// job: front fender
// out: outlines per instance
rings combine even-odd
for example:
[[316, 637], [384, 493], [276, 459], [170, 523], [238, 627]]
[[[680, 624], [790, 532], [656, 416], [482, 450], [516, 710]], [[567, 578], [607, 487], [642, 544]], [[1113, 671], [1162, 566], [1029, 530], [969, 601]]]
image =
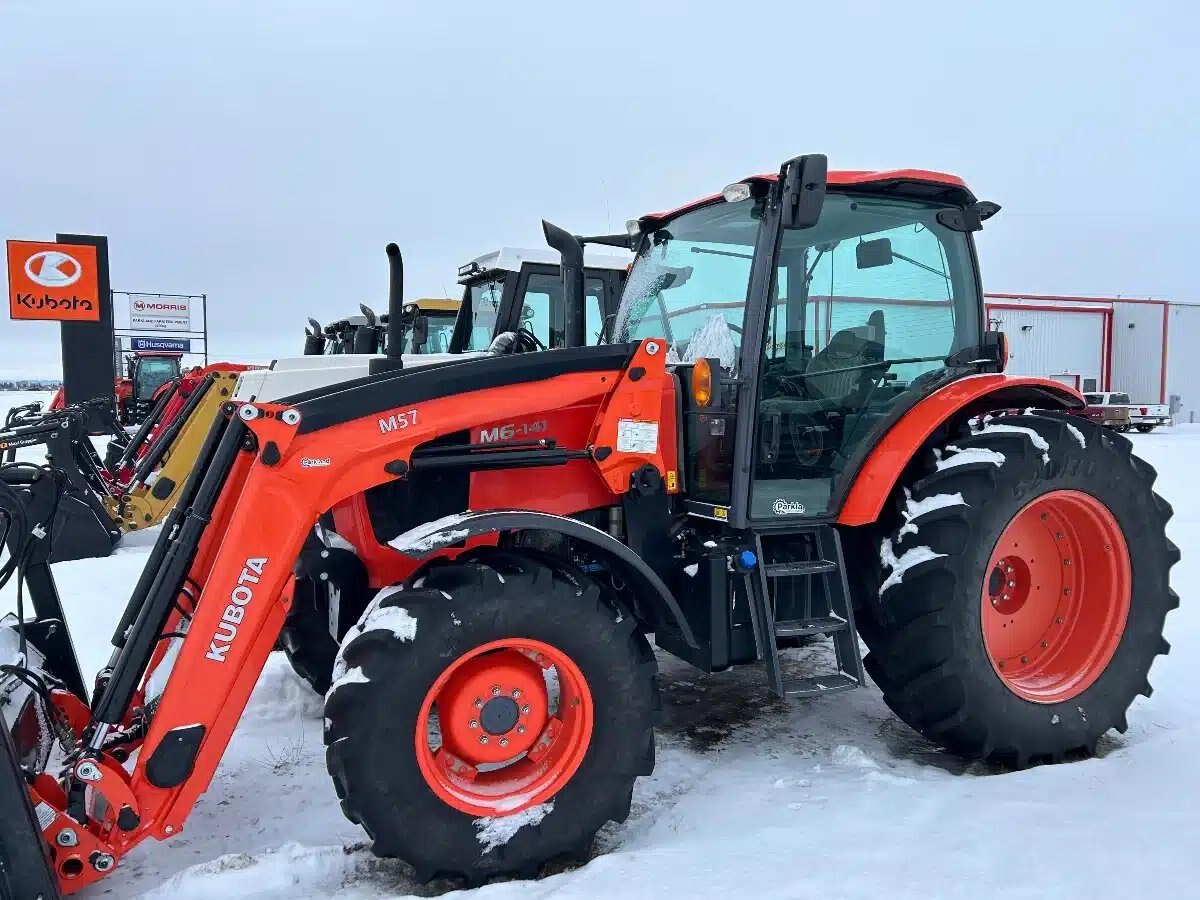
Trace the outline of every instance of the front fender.
[[974, 415], [993, 410], [1029, 407], [1060, 409], [1081, 409], [1086, 405], [1078, 392], [1058, 382], [1041, 378], [985, 374], [962, 378], [936, 391], [920, 401], [905, 413], [882, 438], [861, 466], [837, 518], [838, 524], [852, 526], [875, 522], [905, 468], [933, 433], [952, 417], [966, 413]]
[[690, 646], [697, 649], [698, 643], [673, 593], [657, 574], [633, 551], [604, 531], [573, 518], [529, 510], [489, 510], [452, 515], [424, 524], [400, 535], [389, 542], [391, 547], [417, 561], [443, 548], [479, 535], [506, 531], [535, 530], [553, 532], [590, 544], [618, 565], [627, 581], [638, 585], [641, 594], [661, 612], [668, 616]]

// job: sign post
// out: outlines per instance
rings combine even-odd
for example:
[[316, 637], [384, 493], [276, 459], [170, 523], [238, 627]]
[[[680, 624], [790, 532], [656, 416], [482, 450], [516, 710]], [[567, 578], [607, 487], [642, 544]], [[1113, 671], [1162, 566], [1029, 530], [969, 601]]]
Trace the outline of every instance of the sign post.
[[[114, 386], [115, 373], [110, 348], [113, 337], [113, 318], [107, 237], [58, 233], [58, 243], [69, 245], [70, 249], [95, 254], [98, 315], [92, 321], [64, 321], [61, 326], [61, 342], [64, 400], [68, 403], [79, 403], [98, 398], [107, 398], [115, 403]], [[92, 412], [89, 417], [89, 432], [102, 432], [105, 428], [104, 419]]]

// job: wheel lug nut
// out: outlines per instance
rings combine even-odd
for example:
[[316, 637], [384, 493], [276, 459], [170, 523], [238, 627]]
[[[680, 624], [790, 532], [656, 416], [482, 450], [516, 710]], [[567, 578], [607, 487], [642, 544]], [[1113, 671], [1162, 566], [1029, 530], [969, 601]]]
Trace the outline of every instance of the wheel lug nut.
[[505, 738], [502, 738], [499, 743], [501, 747], [506, 747], [509, 745], [509, 741]]
[[1008, 601], [1007, 600], [1009, 599], [1009, 595], [1006, 593], [1002, 595], [1002, 600]]
[[1055, 623], [1058, 624], [1063, 624], [1064, 619], [1060, 616], [1059, 616], [1055, 618]]
[[1023, 664], [1029, 662], [1029, 657], [1024, 655], [1021, 656], [1021, 661]]
[[490, 741], [486, 735], [481, 735], [479, 742], [481, 745], [485, 745]]
[[529, 715], [531, 708], [528, 704], [521, 707], [521, 715]]
[[1048, 647], [1048, 642], [1044, 640], [1040, 642], [1040, 647], [1044, 649]]
[[1057, 540], [1061, 540], [1065, 537], [1064, 536], [1062, 532], [1056, 532], [1055, 535], [1055, 539]]
[[475, 708], [482, 708], [483, 704], [482, 700], [477, 697], [474, 701]]
[[523, 725], [518, 725], [516, 729], [518, 734], [524, 734], [526, 731], [526, 727]]
[[492, 696], [498, 696], [501, 692], [501, 688], [498, 686], [493, 686], [491, 690]]
[[1002, 660], [998, 662], [998, 667], [1002, 669], [1006, 667], [1006, 662]]
[[1009, 588], [1015, 588], [1015, 581], [1010, 581], [1007, 583]]
[[469, 727], [473, 729], [478, 727], [478, 721], [473, 719], [469, 721]]
[[1063, 562], [1064, 562], [1064, 566], [1070, 566], [1071, 564], [1071, 559], [1069, 558], [1065, 558]]
[[521, 695], [521, 691], [518, 689], [514, 689], [511, 694], [514, 699], [519, 699]]
[[1066, 597], [1067, 596], [1071, 595], [1071, 589], [1069, 588], [1065, 588], [1063, 589], [1063, 593]]

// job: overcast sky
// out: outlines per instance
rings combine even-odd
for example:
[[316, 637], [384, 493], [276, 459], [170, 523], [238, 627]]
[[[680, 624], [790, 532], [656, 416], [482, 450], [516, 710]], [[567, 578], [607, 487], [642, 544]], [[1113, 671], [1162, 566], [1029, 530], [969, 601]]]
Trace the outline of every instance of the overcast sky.
[[[208, 294], [214, 357], [253, 362], [301, 352], [303, 319], [346, 316], [361, 301], [385, 306], [385, 243], [395, 240], [404, 250], [410, 296], [457, 295], [455, 267], [501, 245], [538, 245], [542, 216], [580, 233], [618, 229], [628, 217], [676, 205], [803, 152], [825, 152], [834, 168], [934, 167], [963, 175], [979, 196], [1004, 205], [979, 239], [985, 285], [991, 291], [1152, 296], [1199, 300], [1200, 86], [1193, 3], [1142, 2], [722, 2], [332, 2], [68, 2], [0, 0], [0, 238], [52, 239], [57, 231], [108, 234], [115, 289]], [[9, 321], [0, 310], [0, 375], [60, 373], [57, 326]]]

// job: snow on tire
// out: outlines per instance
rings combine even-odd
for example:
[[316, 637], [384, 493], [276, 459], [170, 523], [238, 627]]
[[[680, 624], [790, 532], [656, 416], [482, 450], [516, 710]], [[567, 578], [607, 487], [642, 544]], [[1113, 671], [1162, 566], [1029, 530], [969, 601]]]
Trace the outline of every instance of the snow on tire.
[[653, 728], [658, 710], [654, 655], [632, 616], [624, 615], [595, 581], [559, 560], [532, 552], [509, 552], [487, 547], [426, 571], [404, 587], [381, 592], [342, 642], [325, 706], [327, 765], [347, 816], [368, 830], [376, 855], [404, 859], [422, 880], [444, 874], [476, 884], [499, 875], [533, 876], [551, 858], [583, 860], [599, 827], [627, 818], [634, 781], [654, 768]]
[[934, 450], [924, 473], [897, 491], [892, 515], [881, 526], [876, 554], [864, 553], [870, 589], [865, 591], [858, 625], [871, 652], [864, 663], [892, 709], [912, 727], [958, 754], [1021, 766], [1094, 752], [1097, 740], [1111, 728], [1126, 730], [1126, 711], [1137, 694], [1149, 695], [1148, 671], [1155, 657], [1170, 648], [1162, 637], [1165, 614], [1179, 603], [1167, 580], [1179, 553], [1164, 533], [1172, 508], [1152, 491], [1155, 470], [1130, 452], [1130, 442], [1085, 420], [1052, 412], [983, 421], [968, 435]]

